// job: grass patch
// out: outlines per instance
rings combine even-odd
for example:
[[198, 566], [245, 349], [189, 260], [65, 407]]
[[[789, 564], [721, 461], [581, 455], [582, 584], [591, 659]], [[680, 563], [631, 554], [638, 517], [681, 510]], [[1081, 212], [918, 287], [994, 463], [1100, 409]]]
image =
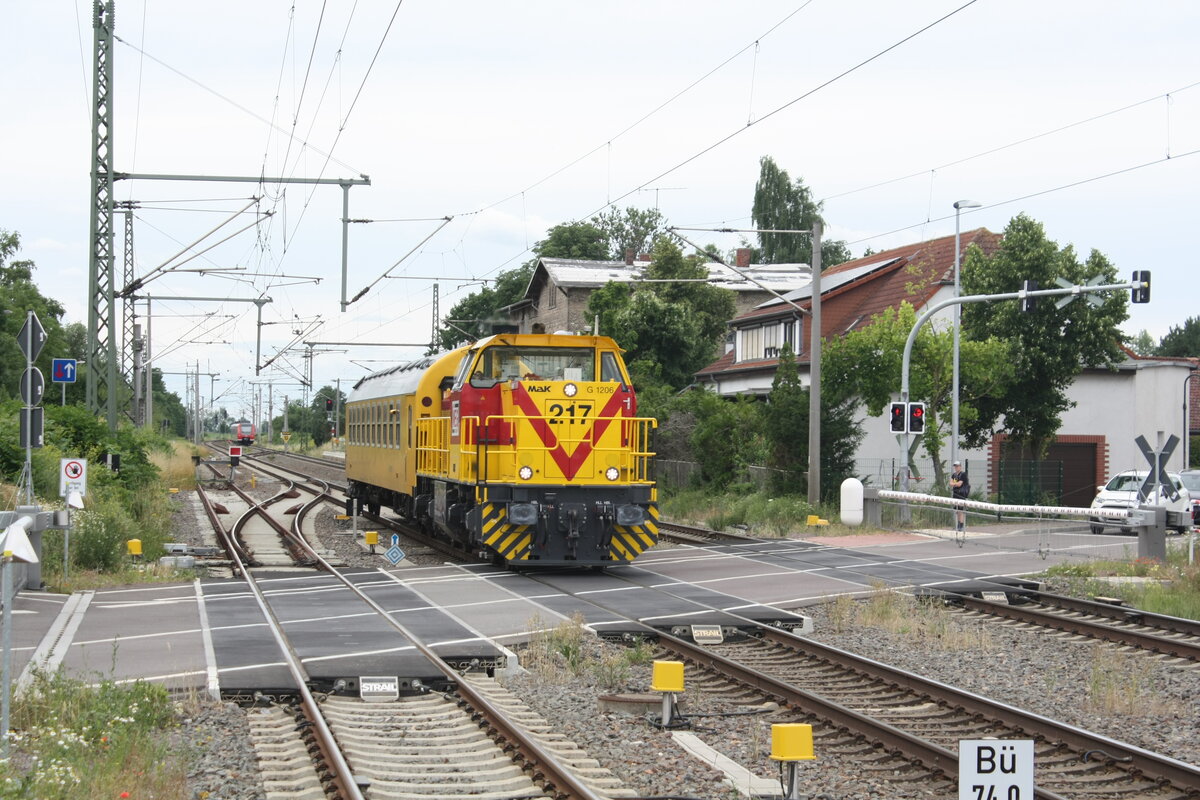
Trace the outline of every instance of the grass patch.
[[986, 626], [965, 623], [941, 604], [920, 602], [914, 597], [896, 592], [881, 584], [875, 584], [872, 593], [864, 602], [842, 601], [834, 604], [832, 616], [840, 630], [852, 626], [869, 626], [879, 628], [893, 634], [917, 639], [924, 646], [947, 652], [971, 650], [987, 651], [992, 649], [993, 644]]
[[632, 667], [649, 665], [654, 657], [654, 647], [639, 638], [631, 646], [618, 649], [606, 647], [586, 629], [584, 616], [578, 613], [553, 628], [548, 628], [538, 616], [533, 617], [526, 626], [531, 638], [522, 651], [523, 666], [543, 679], [555, 682], [565, 682], [589, 673], [600, 688], [612, 691], [623, 689], [629, 684]]
[[1093, 665], [1088, 684], [1090, 705], [1098, 711], [1140, 716], [1161, 716], [1169, 712], [1168, 704], [1161, 695], [1156, 683], [1154, 666], [1149, 659], [1119, 652], [1098, 643], [1094, 649]]
[[1118, 597], [1130, 605], [1151, 612], [1192, 619], [1200, 619], [1200, 564], [1187, 562], [1187, 543], [1183, 540], [1168, 541], [1167, 559], [1165, 563], [1150, 559], [1137, 558], [1119, 561], [1099, 560], [1055, 565], [1042, 572], [1040, 578], [1065, 585], [1067, 591], [1076, 595]]
[[95, 798], [146, 797], [182, 800], [186, 795], [186, 767], [182, 759], [172, 753], [167, 736], [176, 723], [167, 690], [141, 681], [122, 686], [107, 680], [94, 687], [59, 674], [36, 674], [32, 687], [12, 703], [11, 724], [14, 731], [9, 761], [0, 763], [0, 799], [37, 797], [41, 800], [91, 800]]
[[193, 454], [207, 458], [206, 452], [195, 447], [188, 442], [173, 440], [171, 453], [155, 452], [149, 453], [149, 460], [160, 470], [160, 479], [164, 486], [184, 490], [196, 489], [196, 468], [192, 459]]
[[[878, 529], [863, 526], [851, 527], [839, 524], [837, 508], [828, 505], [812, 506], [805, 498], [798, 495], [782, 495], [761, 491], [752, 491], [750, 487], [742, 487], [723, 494], [715, 494], [708, 490], [689, 489], [660, 495], [660, 508], [664, 516], [672, 521], [720, 530], [741, 529], [763, 538], [802, 536], [834, 536], [877, 533]], [[830, 521], [828, 526], [808, 526], [807, 521], [811, 514]]]

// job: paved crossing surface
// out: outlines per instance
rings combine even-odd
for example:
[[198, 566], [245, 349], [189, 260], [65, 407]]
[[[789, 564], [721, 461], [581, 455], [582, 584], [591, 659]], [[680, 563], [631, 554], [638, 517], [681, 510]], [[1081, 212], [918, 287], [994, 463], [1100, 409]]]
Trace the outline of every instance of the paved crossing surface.
[[[506, 664], [508, 646], [526, 639], [533, 630], [553, 628], [564, 621], [579, 617], [598, 632], [616, 633], [633, 628], [625, 616], [657, 629], [696, 624], [736, 625], [747, 620], [779, 622], [804, 631], [803, 607], [840, 594], [868, 594], [880, 586], [926, 586], [1035, 573], [1070, 555], [1038, 555], [1035, 531], [1017, 530], [971, 538], [960, 547], [951, 534], [890, 534], [811, 541], [783, 540], [733, 545], [679, 546], [648, 551], [634, 565], [597, 572], [510, 572], [483, 565], [385, 568], [346, 572], [407, 632], [433, 647], [443, 658]], [[203, 579], [186, 583], [136, 586], [63, 595], [24, 590], [13, 601], [12, 674], [27, 683], [34, 668], [58, 669], [91, 681], [148, 679], [179, 690], [268, 693], [294, 686], [259, 607], [241, 580]], [[312, 678], [328, 682], [374, 674], [433, 679], [425, 660], [395, 627], [371, 618], [368, 609], [331, 576], [282, 571], [262, 576], [271, 612], [283, 622]], [[1131, 545], [1128, 537], [1085, 537], [1091, 549], [1106, 542], [1123, 549]]]

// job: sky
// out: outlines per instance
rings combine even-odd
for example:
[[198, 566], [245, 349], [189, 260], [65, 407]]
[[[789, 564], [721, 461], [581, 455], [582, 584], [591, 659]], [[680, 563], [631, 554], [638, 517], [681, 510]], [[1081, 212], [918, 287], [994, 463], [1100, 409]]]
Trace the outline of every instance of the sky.
[[[847, 241], [853, 256], [955, 233], [955, 200], [980, 202], [958, 218], [960, 228], [1000, 231], [1020, 212], [1038, 220], [1058, 244], [1106, 254], [1121, 275], [1152, 271], [1151, 303], [1133, 306], [1123, 331], [1160, 337], [1198, 312], [1192, 240], [1200, 197], [1200, 5], [1188, 0], [1040, 0], [800, 0], [746, 3], [654, 0], [481, 2], [179, 2], [116, 0], [112, 140], [117, 173], [339, 179], [370, 177], [347, 194], [351, 223], [345, 285], [342, 280], [342, 189], [335, 185], [133, 179], [116, 182], [115, 200], [134, 202], [134, 274], [147, 277], [152, 354], [170, 389], [183, 395], [187, 371], [201, 371], [201, 394], [242, 415], [258, 387], [270, 381], [274, 395], [300, 396], [308, 341], [314, 390], [340, 380], [343, 390], [368, 372], [421, 355], [433, 329], [434, 286], [441, 315], [500, 272], [521, 265], [549, 228], [615, 208], [658, 208], [673, 226], [747, 229], [760, 158], [768, 156], [824, 202], [825, 236]], [[0, 122], [0, 229], [18, 232], [40, 288], [66, 307], [66, 321], [87, 324], [93, 34], [91, 1], [8, 4], [0, 36], [0, 83], [6, 107]], [[751, 235], [693, 231], [686, 238], [730, 250]], [[124, 216], [117, 225], [117, 275], [123, 276]], [[260, 325], [251, 299], [266, 297]], [[147, 302], [135, 306], [144, 326]]]

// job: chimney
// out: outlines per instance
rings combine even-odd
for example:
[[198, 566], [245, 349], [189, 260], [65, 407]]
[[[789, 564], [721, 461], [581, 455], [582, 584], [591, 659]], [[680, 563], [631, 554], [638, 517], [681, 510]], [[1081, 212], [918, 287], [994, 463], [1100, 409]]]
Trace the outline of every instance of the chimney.
[[740, 269], [750, 268], [751, 254], [752, 252], [750, 248], [738, 248], [736, 251], [736, 267]]
[[632, 266], [634, 262], [635, 250], [633, 249], [626, 249], [624, 254], [625, 258], [625, 264], [628, 266]]

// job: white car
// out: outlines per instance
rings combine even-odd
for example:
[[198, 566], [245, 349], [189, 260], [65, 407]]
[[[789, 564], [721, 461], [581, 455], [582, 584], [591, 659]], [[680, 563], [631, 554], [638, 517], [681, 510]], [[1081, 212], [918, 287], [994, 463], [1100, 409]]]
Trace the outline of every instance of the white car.
[[[1133, 509], [1138, 507], [1138, 492], [1148, 475], [1148, 471], [1124, 471], [1116, 475], [1104, 486], [1098, 487], [1098, 492], [1090, 508], [1126, 508]], [[1156, 494], [1152, 488], [1142, 505], [1163, 506], [1167, 509], [1167, 525], [1182, 533], [1190, 529], [1192, 514], [1192, 505], [1190, 493], [1177, 473], [1167, 473], [1168, 478], [1179, 495], [1172, 501], [1168, 487], [1160, 486]], [[1093, 534], [1101, 534], [1106, 527], [1120, 527], [1121, 533], [1129, 533], [1133, 530], [1127, 525], [1115, 525], [1100, 518], [1089, 518], [1090, 527]]]

